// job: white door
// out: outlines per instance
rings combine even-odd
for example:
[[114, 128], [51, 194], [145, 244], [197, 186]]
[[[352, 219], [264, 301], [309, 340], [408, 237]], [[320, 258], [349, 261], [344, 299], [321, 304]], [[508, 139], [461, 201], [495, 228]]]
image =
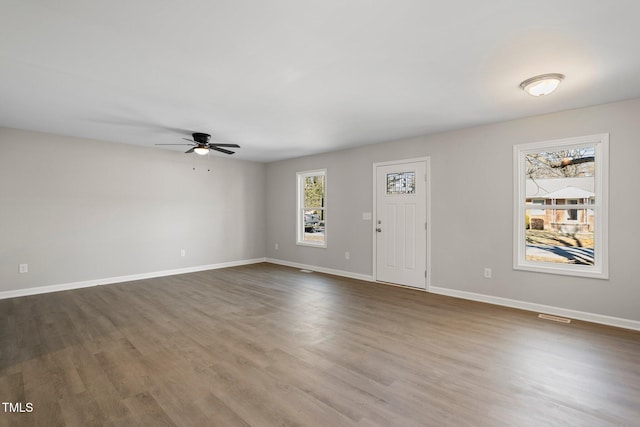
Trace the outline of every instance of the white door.
[[376, 280], [424, 289], [426, 288], [427, 252], [427, 189], [426, 160], [375, 164], [376, 211], [374, 218], [376, 250]]

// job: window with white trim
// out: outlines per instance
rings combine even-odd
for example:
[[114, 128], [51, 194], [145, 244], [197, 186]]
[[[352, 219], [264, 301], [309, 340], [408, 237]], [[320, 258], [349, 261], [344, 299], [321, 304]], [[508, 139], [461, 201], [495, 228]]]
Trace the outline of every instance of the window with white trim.
[[297, 175], [297, 243], [299, 245], [322, 247], [326, 248], [327, 244], [326, 237], [326, 169], [312, 171], [298, 172]]
[[608, 208], [608, 156], [609, 134], [601, 134], [514, 146], [514, 269], [599, 278], [608, 278], [608, 249], [607, 240]]

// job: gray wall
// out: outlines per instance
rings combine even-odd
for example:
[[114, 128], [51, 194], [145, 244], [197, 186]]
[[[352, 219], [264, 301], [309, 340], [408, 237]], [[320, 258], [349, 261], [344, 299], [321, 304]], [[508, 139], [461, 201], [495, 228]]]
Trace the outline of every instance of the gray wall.
[[[190, 156], [177, 152], [0, 128], [0, 292], [137, 274], [265, 257], [265, 164], [215, 157], [210, 158]], [[28, 274], [18, 274], [19, 263], [29, 263]], [[186, 257], [180, 257], [180, 249], [186, 249]]]
[[[372, 212], [372, 163], [424, 156], [431, 156], [432, 222], [431, 286], [435, 286], [640, 321], [640, 264], [638, 258], [640, 199], [638, 195], [640, 147], [640, 99], [575, 110], [393, 142], [272, 163], [267, 166], [267, 257], [292, 262], [367, 275], [372, 275], [372, 222], [362, 220], [362, 212]], [[512, 226], [512, 146], [516, 144], [586, 135], [610, 132], [610, 199], [609, 234], [610, 280], [600, 280], [517, 271], [512, 270], [513, 231]], [[296, 171], [327, 168], [328, 180], [327, 249], [295, 246], [295, 187]], [[493, 279], [483, 279], [483, 267], [492, 267]], [[350, 251], [351, 260], [344, 260], [344, 251]]]
[[[640, 264], [638, 260], [640, 198], [638, 194], [638, 160], [640, 156], [640, 99], [628, 101], [307, 157], [265, 165], [218, 157], [206, 160], [169, 151], [0, 128], [0, 292], [266, 257], [365, 275], [372, 275], [372, 222], [362, 220], [362, 212], [372, 212], [372, 163], [424, 156], [431, 156], [432, 220], [432, 286], [495, 296], [640, 321]], [[512, 270], [512, 145], [596, 133], [610, 133], [610, 280], [596, 280]], [[295, 172], [321, 168], [328, 169], [328, 249], [295, 246]], [[493, 279], [482, 278], [484, 266], [493, 268]], [[29, 263], [29, 274], [18, 274], [19, 263]], [[351, 260], [344, 260], [344, 251], [351, 252]], [[188, 256], [179, 257], [183, 247]]]

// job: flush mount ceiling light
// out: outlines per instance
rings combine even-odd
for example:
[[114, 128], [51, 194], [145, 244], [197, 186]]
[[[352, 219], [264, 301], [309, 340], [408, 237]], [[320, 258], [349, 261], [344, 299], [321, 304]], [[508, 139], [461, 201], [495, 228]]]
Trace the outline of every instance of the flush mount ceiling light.
[[540, 96], [549, 94], [555, 91], [565, 76], [562, 74], [554, 73], [535, 76], [524, 81], [520, 85], [521, 89], [533, 96]]
[[194, 152], [199, 155], [205, 155], [209, 152], [209, 148], [205, 146], [199, 146], [195, 148], [194, 147]]

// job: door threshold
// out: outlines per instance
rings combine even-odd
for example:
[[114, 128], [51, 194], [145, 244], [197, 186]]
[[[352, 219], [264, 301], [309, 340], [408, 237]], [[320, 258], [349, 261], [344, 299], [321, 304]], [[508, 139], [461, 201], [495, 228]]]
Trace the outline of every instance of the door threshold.
[[376, 280], [374, 280], [374, 284], [375, 283], [392, 286], [409, 289], [416, 290], [427, 291], [426, 286], [424, 287], [413, 286], [388, 282]]

